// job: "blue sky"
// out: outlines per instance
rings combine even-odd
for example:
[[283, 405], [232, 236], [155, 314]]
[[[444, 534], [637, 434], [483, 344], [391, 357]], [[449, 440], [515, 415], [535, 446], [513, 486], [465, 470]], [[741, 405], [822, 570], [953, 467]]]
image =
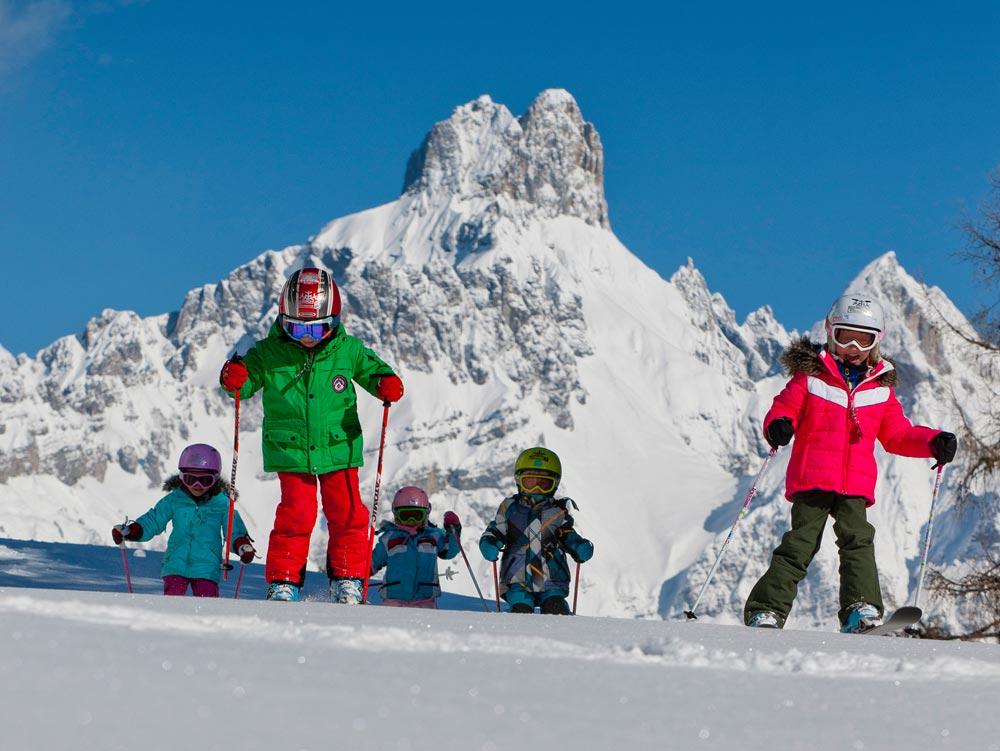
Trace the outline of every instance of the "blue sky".
[[0, 345], [32, 354], [60, 336], [77, 333], [105, 307], [152, 315], [178, 309], [186, 291], [221, 277], [263, 251], [304, 241], [329, 220], [393, 200], [400, 191], [407, 158], [433, 124], [484, 92], [520, 115], [543, 88], [569, 89], [602, 136], [606, 160], [605, 184], [612, 227], [627, 247], [667, 278], [691, 256], [713, 290], [721, 292], [740, 317], [767, 303], [786, 327], [807, 328], [866, 263], [891, 248], [910, 273], [942, 288], [967, 313], [987, 297], [969, 268], [951, 255], [964, 244], [956, 224], [981, 204], [1000, 158], [1000, 54], [1000, 6], [989, 3], [886, 3], [812, 9], [800, 3], [632, 3], [546, 2], [383, 4], [142, 1], [0, 0], [0, 250], [6, 281], [0, 301]]

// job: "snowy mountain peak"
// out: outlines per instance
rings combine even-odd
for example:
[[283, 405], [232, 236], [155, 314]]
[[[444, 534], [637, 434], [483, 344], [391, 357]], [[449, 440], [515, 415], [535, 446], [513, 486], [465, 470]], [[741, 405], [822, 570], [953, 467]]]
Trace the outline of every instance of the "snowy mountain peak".
[[[939, 288], [926, 285], [902, 267], [895, 252], [890, 250], [869, 263], [846, 288], [844, 292], [864, 291], [873, 295], [882, 305], [886, 313], [886, 328], [883, 350], [905, 367], [911, 365], [921, 370], [920, 378], [935, 380], [941, 370], [948, 371], [952, 368], [952, 362], [959, 354], [944, 344], [949, 337], [943, 337], [944, 321], [971, 336], [975, 335], [968, 321]], [[814, 338], [825, 339], [820, 322], [813, 329]], [[819, 315], [825, 315], [826, 310], [820, 310]]]
[[450, 118], [435, 125], [409, 160], [404, 179], [403, 194], [429, 193], [496, 200], [496, 208], [502, 211], [504, 202], [510, 200], [530, 206], [542, 217], [572, 216], [606, 229], [610, 227], [603, 185], [603, 149], [598, 132], [591, 123], [585, 122], [574, 98], [564, 89], [550, 89], [540, 93], [521, 118], [515, 118], [506, 107], [485, 96], [456, 108]]
[[[345, 328], [390, 362], [407, 387], [389, 422], [383, 480], [387, 492], [407, 484], [424, 487], [437, 510], [455, 509], [473, 540], [511, 486], [512, 459], [527, 445], [548, 445], [560, 455], [567, 472], [560, 487], [579, 503], [579, 528], [601, 552], [586, 568], [580, 584], [595, 613], [667, 616], [690, 604], [767, 450], [759, 422], [785, 379], [777, 358], [792, 338], [765, 306], [741, 322], [689, 259], [667, 282], [630, 253], [609, 229], [602, 182], [603, 154], [600, 139], [567, 91], [544, 90], [519, 119], [486, 95], [466, 104], [433, 127], [408, 167], [404, 194], [393, 202], [334, 220], [307, 242], [260, 254], [219, 281], [190, 291], [177, 311], [145, 319], [129, 312], [106, 310], [82, 331], [0, 370], [0, 486], [11, 513], [0, 518], [0, 536], [95, 542], [106, 540], [109, 527], [152, 502], [186, 442], [208, 442], [221, 449], [233, 443], [234, 405], [218, 388], [218, 369], [234, 350], [244, 354], [275, 320], [277, 292], [291, 269], [313, 264], [329, 269], [342, 289]], [[906, 411], [915, 421], [952, 428], [962, 423], [947, 412], [949, 393], [975, 407], [991, 393], [962, 349], [968, 345], [940, 324], [939, 310], [957, 327], [969, 327], [944, 295], [907, 275], [891, 252], [867, 266], [847, 290], [868, 290], [884, 303], [889, 324], [883, 348], [897, 363]], [[705, 614], [734, 619], [788, 517], [781, 472], [782, 454], [764, 479], [740, 542], [750, 547], [726, 560], [705, 600]], [[885, 590], [895, 604], [906, 599], [915, 542], [927, 508], [913, 506], [913, 497], [927, 498], [928, 462], [888, 458], [878, 508], [888, 541]], [[258, 397], [240, 407], [240, 512], [264, 548], [279, 491], [273, 474], [261, 472], [262, 406]], [[816, 586], [801, 593], [796, 617], [818, 625], [835, 619], [835, 567], [828, 557]], [[367, 437], [363, 487], [371, 489], [380, 415], [378, 401], [362, 394], [358, 402]], [[314, 535], [311, 561], [318, 567], [326, 559], [323, 535]], [[490, 579], [488, 563], [476, 557], [477, 575]]]

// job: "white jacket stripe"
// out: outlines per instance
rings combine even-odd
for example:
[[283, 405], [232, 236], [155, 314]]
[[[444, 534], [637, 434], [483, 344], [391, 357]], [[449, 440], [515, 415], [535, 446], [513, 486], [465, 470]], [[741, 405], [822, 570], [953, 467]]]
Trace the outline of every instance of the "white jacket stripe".
[[848, 395], [845, 389], [836, 387], [828, 384], [819, 378], [813, 376], [809, 376], [807, 382], [808, 393], [819, 398], [846, 408], [848, 404]]
[[890, 391], [888, 387], [881, 386], [872, 389], [856, 392], [854, 399], [855, 407], [859, 408], [887, 402], [889, 397]]

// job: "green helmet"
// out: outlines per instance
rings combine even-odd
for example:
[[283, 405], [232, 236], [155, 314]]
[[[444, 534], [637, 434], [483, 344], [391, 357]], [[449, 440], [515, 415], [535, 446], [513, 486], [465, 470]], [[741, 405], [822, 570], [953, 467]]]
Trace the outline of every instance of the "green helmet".
[[[543, 447], [535, 447], [523, 451], [519, 456], [515, 464], [514, 475], [522, 492], [534, 495], [549, 495], [553, 494], [561, 478], [561, 462], [555, 453]], [[554, 480], [549, 488], [547, 483], [541, 483], [541, 487], [533, 482], [529, 484], [522, 483], [522, 474], [526, 477], [542, 475], [547, 475]]]

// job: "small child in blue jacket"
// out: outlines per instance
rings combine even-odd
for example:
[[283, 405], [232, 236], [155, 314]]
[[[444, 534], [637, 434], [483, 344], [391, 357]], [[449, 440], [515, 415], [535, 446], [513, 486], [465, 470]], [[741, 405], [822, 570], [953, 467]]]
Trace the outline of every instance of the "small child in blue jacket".
[[454, 512], [449, 511], [444, 514], [444, 530], [428, 522], [431, 505], [425, 491], [409, 485], [396, 492], [392, 505], [394, 520], [383, 524], [372, 554], [371, 575], [385, 567], [386, 571], [380, 589], [383, 605], [437, 609], [437, 599], [441, 593], [437, 564], [438, 559], [453, 559], [459, 552], [460, 520]]
[[[132, 522], [114, 526], [111, 537], [118, 546], [125, 540], [139, 542], [148, 541], [165, 531], [168, 521], [172, 525], [161, 569], [165, 595], [185, 596], [189, 585], [195, 597], [218, 597], [223, 560], [222, 551], [228, 524], [229, 504], [229, 485], [220, 477], [221, 457], [215, 448], [206, 444], [195, 444], [184, 448], [179, 461], [179, 473], [168, 478], [162, 487], [168, 493], [151, 509]], [[234, 511], [232, 552], [236, 553], [244, 564], [252, 562], [256, 551], [238, 511]]]

